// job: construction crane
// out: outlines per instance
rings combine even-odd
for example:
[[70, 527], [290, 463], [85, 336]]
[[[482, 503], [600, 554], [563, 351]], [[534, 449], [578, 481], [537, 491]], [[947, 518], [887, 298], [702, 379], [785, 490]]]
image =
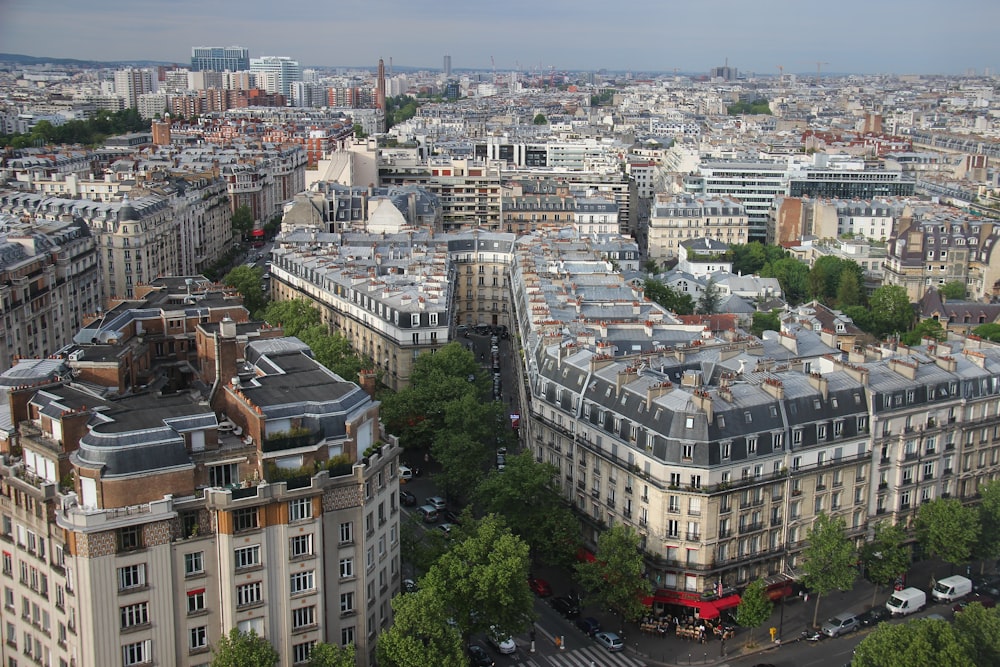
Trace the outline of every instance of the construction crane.
[[817, 73], [817, 77], [816, 81], [818, 86], [820, 80], [821, 74], [821, 69], [823, 65], [828, 65], [831, 63], [820, 61], [816, 61]]
[[495, 83], [496, 81], [496, 70], [494, 57], [491, 54], [492, 76], [492, 82]]

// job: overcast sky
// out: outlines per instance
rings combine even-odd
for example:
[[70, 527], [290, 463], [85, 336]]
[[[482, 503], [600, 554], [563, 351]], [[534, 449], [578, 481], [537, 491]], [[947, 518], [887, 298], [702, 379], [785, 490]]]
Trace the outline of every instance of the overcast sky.
[[444, 54], [451, 55], [453, 68], [491, 68], [491, 55], [499, 71], [536, 69], [662, 71], [703, 72], [726, 61], [741, 70], [776, 75], [780, 64], [786, 72], [815, 73], [818, 60], [824, 72], [891, 73], [964, 73], [968, 68], [1000, 70], [1000, 3], [996, 0], [842, 0], [833, 3], [814, 0], [635, 0], [596, 2], [589, 0], [336, 0], [328, 3], [310, 0], [63, 0], [0, 0], [0, 52], [97, 60], [156, 60], [190, 64], [191, 46], [244, 46], [252, 56], [285, 55], [308, 65], [373, 67], [380, 57], [395, 65], [440, 69]]

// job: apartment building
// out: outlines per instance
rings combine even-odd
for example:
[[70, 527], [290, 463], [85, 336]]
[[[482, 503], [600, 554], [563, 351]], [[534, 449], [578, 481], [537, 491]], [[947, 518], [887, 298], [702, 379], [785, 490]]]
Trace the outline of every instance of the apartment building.
[[238, 72], [250, 69], [249, 50], [243, 47], [234, 46], [230, 47], [192, 47], [191, 70], [196, 71], [208, 70], [222, 72], [227, 71]]
[[[124, 391], [85, 372], [89, 360], [109, 344], [80, 344], [64, 358], [32, 361], [28, 368], [15, 368], [0, 380], [11, 400], [0, 476], [5, 602], [5, 664], [15, 664], [24, 658], [45, 664], [76, 665], [142, 664], [207, 665], [212, 647], [230, 628], [255, 629], [279, 651], [281, 666], [304, 663], [316, 641], [356, 645], [360, 664], [374, 664], [374, 639], [391, 621], [390, 599], [399, 589], [398, 449], [393, 438], [379, 431], [377, 403], [357, 386], [318, 366], [300, 341], [280, 337], [281, 331], [233, 321], [218, 311], [195, 326], [194, 337], [168, 329], [170, 340], [194, 342], [188, 361], [206, 392], [168, 372], [148, 391]], [[141, 322], [142, 309], [100, 326], [98, 339], [119, 347], [132, 346], [145, 364], [154, 361]]]
[[647, 251], [650, 259], [661, 261], [678, 257], [682, 242], [696, 238], [706, 238], [726, 244], [747, 243], [749, 238], [749, 220], [745, 207], [738, 201], [727, 198], [713, 199], [661, 194], [656, 196], [650, 214]]
[[146, 69], [129, 69], [114, 71], [114, 91], [117, 96], [123, 99], [126, 108], [137, 108], [139, 97], [144, 94], [156, 92], [156, 80], [154, 71]]
[[10, 368], [18, 357], [47, 357], [70, 343], [87, 315], [101, 307], [104, 302], [96, 239], [87, 226], [77, 221], [22, 220], [0, 214], [0, 222], [4, 230], [0, 235], [0, 297], [3, 305], [0, 323], [0, 366]]
[[748, 227], [747, 240], [765, 241], [768, 212], [775, 197], [786, 193], [787, 187], [786, 175], [787, 167], [784, 163], [768, 162], [712, 161], [701, 163], [698, 174], [684, 177], [684, 188], [688, 194], [739, 200], [746, 212]]

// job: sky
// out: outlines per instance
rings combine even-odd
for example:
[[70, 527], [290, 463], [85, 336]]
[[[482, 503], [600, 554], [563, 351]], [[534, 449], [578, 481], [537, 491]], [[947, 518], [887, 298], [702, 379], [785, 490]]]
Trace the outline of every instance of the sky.
[[704, 73], [727, 62], [741, 71], [776, 75], [779, 71], [815, 74], [817, 70], [834, 73], [957, 74], [968, 70], [1000, 72], [1000, 42], [995, 38], [1000, 21], [1000, 2], [993, 0], [843, 0], [834, 3], [815, 0], [690, 0], [629, 0], [624, 2], [579, 0], [339, 0], [327, 3], [307, 0], [0, 0], [0, 52], [92, 60], [153, 60], [190, 64], [191, 46], [244, 46], [252, 56], [289, 56], [305, 66], [374, 67], [380, 57], [396, 66], [441, 69], [444, 55], [451, 55], [453, 69], [539, 70], [593, 70]]

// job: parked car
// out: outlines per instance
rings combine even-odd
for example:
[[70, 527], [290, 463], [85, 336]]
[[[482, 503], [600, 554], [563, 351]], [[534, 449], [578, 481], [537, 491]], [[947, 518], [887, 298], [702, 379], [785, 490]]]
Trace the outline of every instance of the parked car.
[[577, 620], [576, 623], [577, 627], [588, 636], [591, 637], [595, 636], [601, 629], [599, 621], [592, 617], [585, 617]]
[[414, 593], [418, 591], [418, 586], [414, 580], [409, 578], [407, 578], [402, 581], [401, 593]]
[[593, 636], [597, 643], [612, 652], [622, 651], [624, 646], [622, 639], [615, 633], [610, 632], [599, 632]]
[[993, 576], [983, 577], [974, 580], [973, 589], [974, 592], [985, 594], [995, 598], [1000, 597], [1000, 578]]
[[404, 465], [399, 465], [399, 476], [402, 483], [410, 481], [414, 477], [412, 469]]
[[453, 525], [449, 523], [443, 523], [438, 525], [438, 529], [443, 533], [446, 538], [450, 538]]
[[444, 498], [437, 496], [425, 498], [425, 503], [431, 506], [440, 511], [446, 509], [447, 504]]
[[399, 495], [399, 501], [402, 506], [416, 506], [417, 503], [417, 499], [415, 495], [409, 492], [404, 490], [400, 490]]
[[859, 624], [863, 627], [875, 626], [887, 619], [891, 616], [888, 610], [884, 607], [874, 607], [858, 615]]
[[972, 592], [972, 581], [964, 576], [958, 575], [955, 575], [939, 580], [932, 589], [931, 594], [934, 599], [939, 602], [952, 602], [957, 600]]
[[986, 608], [991, 608], [996, 606], [996, 601], [993, 597], [979, 593], [974, 593], [959, 601], [956, 605], [953, 606], [953, 611], [957, 613], [962, 611], [970, 604], [975, 603], [979, 603]]
[[487, 636], [489, 643], [500, 653], [504, 655], [513, 654], [516, 650], [516, 645], [512, 637], [508, 635], [506, 637], [502, 636], [499, 630], [496, 626], [491, 626], [490, 631]]
[[444, 517], [445, 521], [451, 524], [456, 525], [461, 525], [462, 523], [461, 518], [459, 514], [451, 510], [446, 510], [444, 513]]
[[575, 618], [579, 616], [579, 608], [575, 600], [565, 596], [552, 599], [550, 603], [553, 608], [562, 615], [569, 619]]
[[546, 580], [538, 578], [529, 578], [528, 581], [529, 588], [539, 597], [547, 597], [552, 595], [552, 590], [550, 585]]
[[472, 667], [494, 667], [495, 663], [491, 656], [488, 653], [485, 648], [477, 644], [472, 644], [467, 647]]
[[920, 611], [926, 604], [926, 595], [924, 591], [913, 587], [909, 587], [902, 590], [894, 592], [885, 605], [887, 610], [893, 615], [905, 616]]
[[417, 508], [417, 512], [424, 523], [436, 523], [438, 520], [438, 510], [429, 504], [428, 505], [424, 505]]
[[854, 614], [846, 613], [842, 613], [829, 619], [822, 627], [822, 633], [830, 637], [836, 637], [850, 632], [857, 629], [859, 625], [858, 619]]

